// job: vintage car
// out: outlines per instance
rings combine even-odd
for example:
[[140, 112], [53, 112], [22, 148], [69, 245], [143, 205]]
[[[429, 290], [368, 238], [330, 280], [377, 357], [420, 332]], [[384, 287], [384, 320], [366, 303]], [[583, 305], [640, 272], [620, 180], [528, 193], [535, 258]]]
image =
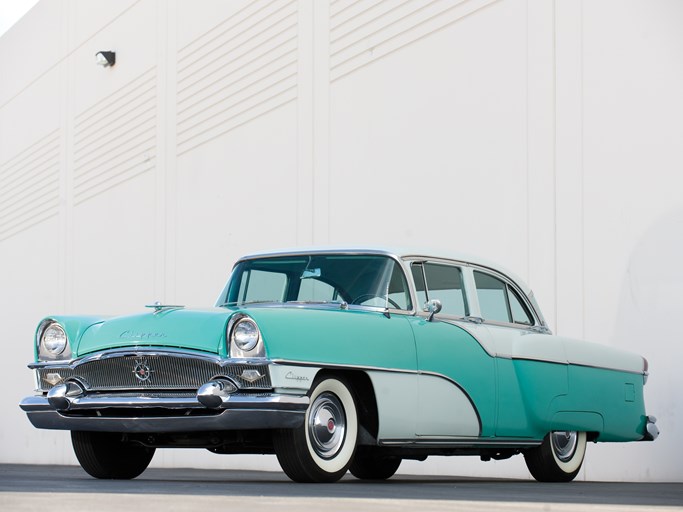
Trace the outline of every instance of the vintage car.
[[112, 318], [53, 316], [40, 321], [35, 336], [35, 362], [28, 365], [35, 373], [37, 392], [20, 403], [35, 428], [70, 430], [74, 451], [83, 469], [95, 478], [134, 479], [146, 469], [158, 447], [204, 448], [218, 454], [275, 453], [285, 473], [297, 482], [334, 482], [348, 471], [362, 480], [391, 478], [403, 459], [425, 460], [430, 455], [477, 455], [484, 461], [523, 454], [532, 476], [541, 481], [570, 481], [578, 474], [588, 442], [652, 441], [659, 434], [654, 417], [646, 415], [642, 390], [649, 374], [646, 358], [618, 349], [552, 335], [529, 288], [510, 273], [493, 264], [469, 258], [436, 256], [419, 252], [366, 249], [317, 249], [255, 254], [239, 259], [214, 308], [198, 310], [156, 302], [145, 314]]

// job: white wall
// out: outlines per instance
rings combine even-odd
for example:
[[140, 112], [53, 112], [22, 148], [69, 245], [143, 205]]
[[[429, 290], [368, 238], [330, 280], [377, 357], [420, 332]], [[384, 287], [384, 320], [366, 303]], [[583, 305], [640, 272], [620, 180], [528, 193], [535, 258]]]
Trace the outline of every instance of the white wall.
[[[636, 351], [649, 358], [651, 370], [645, 401], [664, 433], [656, 442], [590, 446], [581, 479], [682, 481], [683, 403], [677, 398], [683, 379], [674, 366], [683, 356], [676, 320], [683, 307], [683, 200], [683, 122], [683, 4], [675, 0], [551, 0], [273, 1], [43, 0], [0, 40], [0, 315], [5, 334], [0, 462], [75, 463], [66, 433], [34, 430], [16, 405], [31, 389], [32, 333], [39, 318], [50, 313], [132, 313], [153, 299], [205, 306], [214, 301], [236, 256], [253, 250], [305, 244], [384, 243], [434, 247], [478, 253], [512, 268], [532, 285], [554, 331]], [[521, 457], [485, 464], [469, 458], [434, 458], [422, 463], [404, 463], [404, 472], [528, 477]], [[167, 451], [158, 453], [153, 464], [168, 466], [277, 468], [273, 457], [221, 457], [202, 451]], [[98, 50], [116, 50], [118, 63], [108, 70], [93, 64]]]

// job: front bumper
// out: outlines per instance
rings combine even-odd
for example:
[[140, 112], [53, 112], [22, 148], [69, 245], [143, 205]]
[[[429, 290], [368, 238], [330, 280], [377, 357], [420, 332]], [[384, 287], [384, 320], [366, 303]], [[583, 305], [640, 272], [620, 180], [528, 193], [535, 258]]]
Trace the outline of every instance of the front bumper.
[[143, 433], [268, 429], [283, 428], [296, 428], [303, 424], [309, 401], [308, 396], [300, 396], [276, 394], [233, 394], [222, 398], [221, 404], [213, 408], [208, 408], [195, 397], [169, 396], [147, 396], [117, 393], [90, 395], [70, 398], [68, 409], [58, 410], [43, 396], [26, 397], [19, 405], [36, 428], [64, 430]]

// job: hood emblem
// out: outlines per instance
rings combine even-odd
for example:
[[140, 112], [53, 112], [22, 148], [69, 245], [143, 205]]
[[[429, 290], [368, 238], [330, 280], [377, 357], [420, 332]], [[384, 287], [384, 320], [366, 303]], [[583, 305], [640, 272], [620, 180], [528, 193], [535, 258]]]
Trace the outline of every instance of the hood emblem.
[[148, 365], [146, 360], [142, 361], [136, 361], [135, 362], [136, 366], [134, 367], [133, 372], [135, 376], [139, 381], [144, 382], [150, 380], [151, 374], [155, 372]]

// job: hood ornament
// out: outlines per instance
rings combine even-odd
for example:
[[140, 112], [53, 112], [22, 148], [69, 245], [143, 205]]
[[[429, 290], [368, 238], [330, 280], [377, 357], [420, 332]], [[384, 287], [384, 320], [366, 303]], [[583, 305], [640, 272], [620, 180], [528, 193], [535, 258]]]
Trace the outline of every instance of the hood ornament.
[[186, 306], [182, 305], [175, 305], [161, 304], [161, 302], [157, 301], [156, 301], [152, 304], [145, 305], [146, 308], [154, 308], [154, 314], [158, 313], [164, 310], [177, 309], [182, 309]]

